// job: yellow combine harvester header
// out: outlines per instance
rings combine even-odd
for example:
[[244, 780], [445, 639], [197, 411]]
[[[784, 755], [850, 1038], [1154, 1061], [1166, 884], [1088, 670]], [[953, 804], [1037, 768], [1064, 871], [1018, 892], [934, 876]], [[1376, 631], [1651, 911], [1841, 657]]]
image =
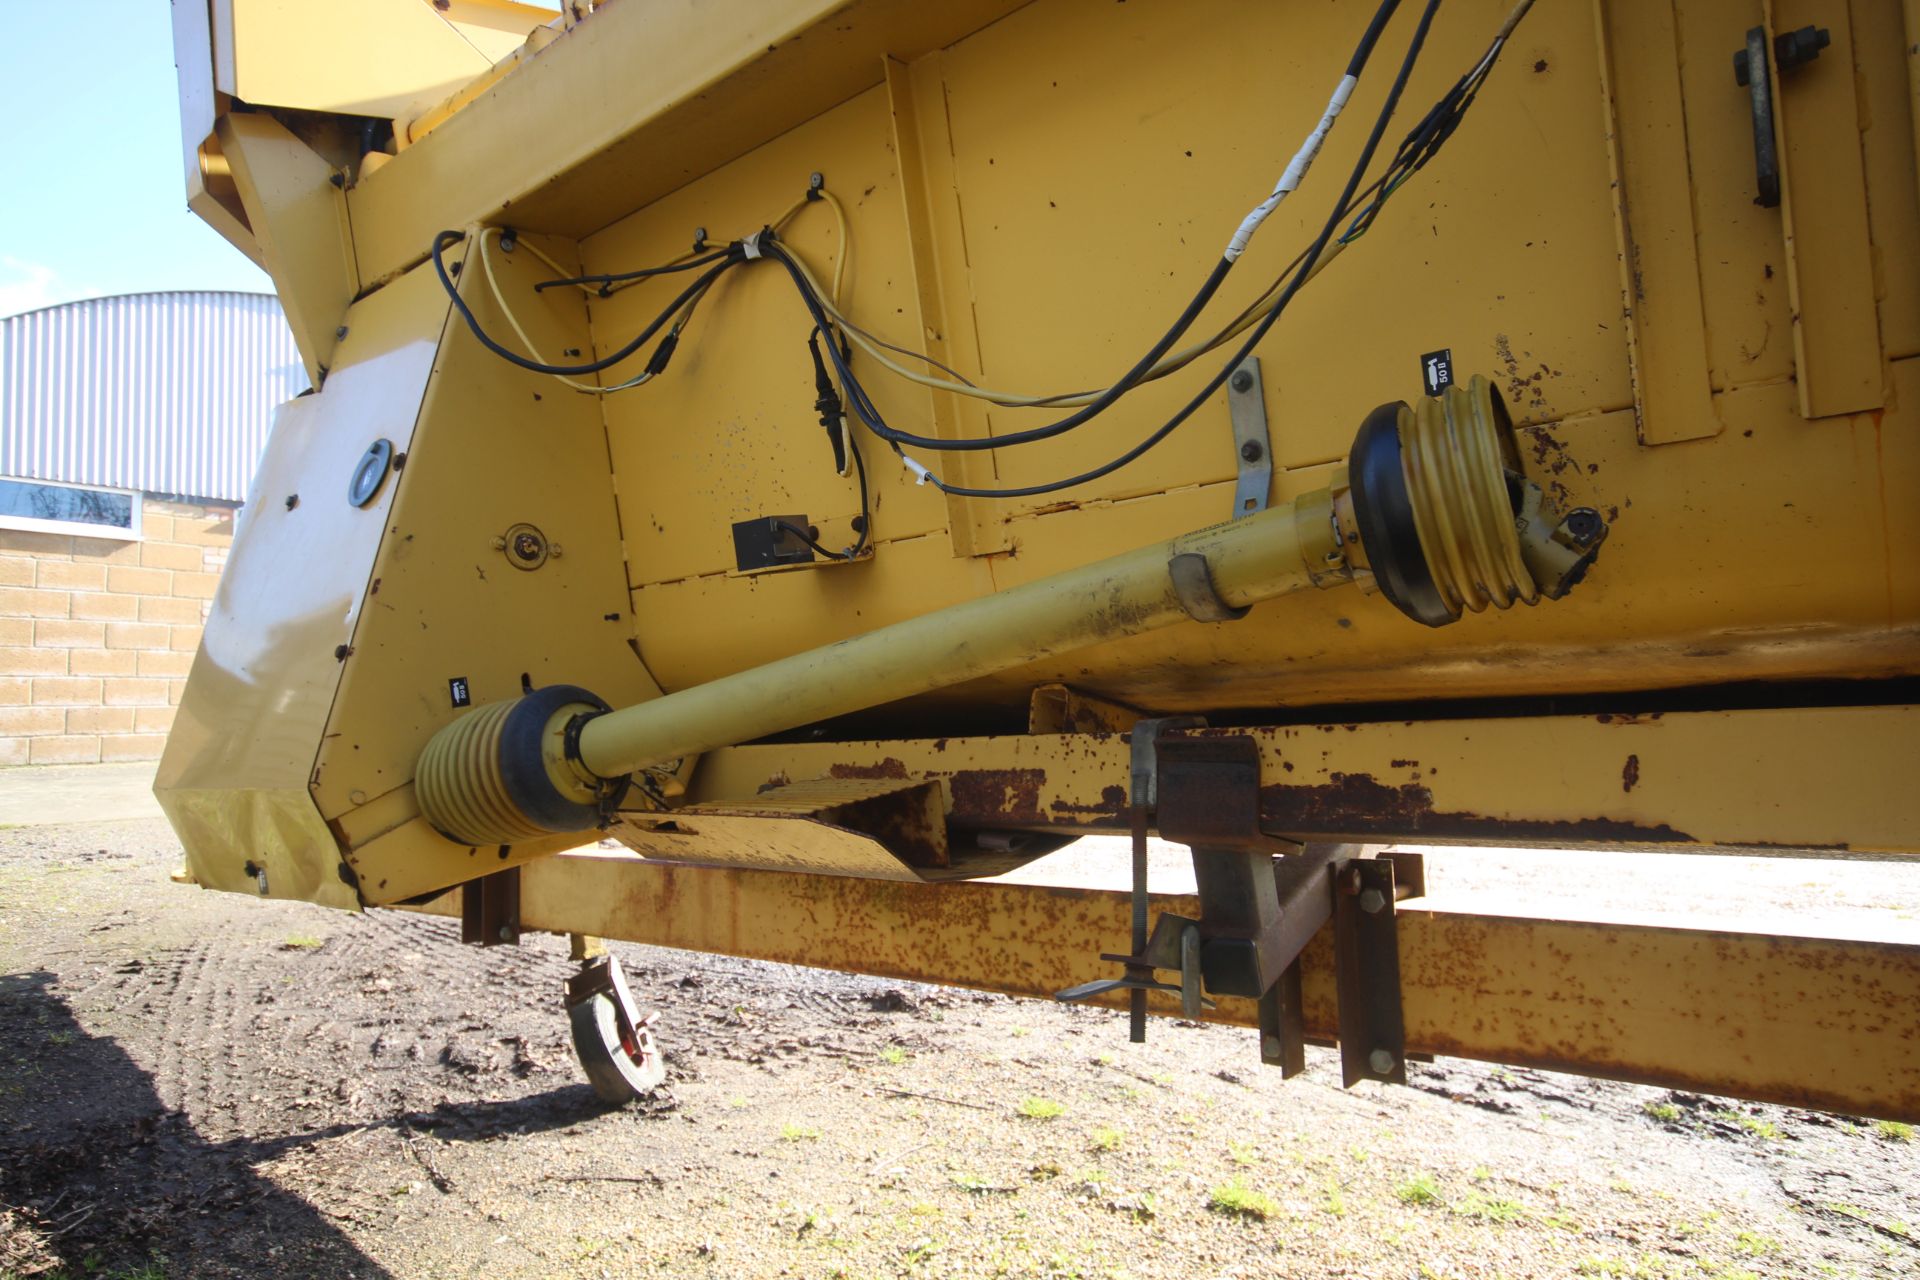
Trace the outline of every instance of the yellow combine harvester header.
[[[189, 203], [272, 275], [317, 389], [280, 412], [157, 784], [199, 884], [241, 893], [461, 913], [470, 941], [509, 942], [524, 928], [631, 939], [1131, 1006], [1257, 1023], [1263, 1059], [1292, 1071], [1308, 1036], [1339, 1040], [1348, 1078], [1402, 1079], [1409, 1054], [1459, 1054], [1920, 1118], [1920, 946], [1527, 920], [1426, 910], [1418, 858], [1373, 855], [1388, 842], [1917, 854], [1920, 652], [1920, 205], [1910, 59], [1920, 12], [1897, 4], [1451, 0], [1352, 6], [885, 0], [572, 0], [558, 12], [497, 0], [175, 4]], [[591, 958], [568, 996], [584, 1061], [610, 1097], [657, 1080], [658, 1058], [614, 964]], [[974, 884], [1101, 831], [1134, 840], [1132, 895]], [[1195, 897], [1150, 898], [1143, 851], [1150, 831], [1194, 848]]]

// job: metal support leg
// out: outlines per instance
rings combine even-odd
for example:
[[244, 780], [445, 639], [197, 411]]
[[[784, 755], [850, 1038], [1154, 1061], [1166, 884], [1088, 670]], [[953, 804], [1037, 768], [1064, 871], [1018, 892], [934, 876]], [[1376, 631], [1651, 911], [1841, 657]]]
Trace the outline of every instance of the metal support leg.
[[462, 886], [462, 943], [484, 946], [517, 945], [519, 938], [519, 900], [520, 874], [518, 866], [465, 882]]

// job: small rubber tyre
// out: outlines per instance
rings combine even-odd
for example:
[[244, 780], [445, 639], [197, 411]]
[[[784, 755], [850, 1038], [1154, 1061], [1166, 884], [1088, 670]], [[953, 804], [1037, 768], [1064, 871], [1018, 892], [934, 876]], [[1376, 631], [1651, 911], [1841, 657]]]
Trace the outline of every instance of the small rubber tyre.
[[640, 1030], [639, 1058], [628, 1052], [621, 1039], [613, 998], [605, 994], [599, 994], [568, 1010], [576, 1055], [596, 1095], [606, 1104], [618, 1106], [648, 1095], [665, 1080], [664, 1063], [647, 1030]]

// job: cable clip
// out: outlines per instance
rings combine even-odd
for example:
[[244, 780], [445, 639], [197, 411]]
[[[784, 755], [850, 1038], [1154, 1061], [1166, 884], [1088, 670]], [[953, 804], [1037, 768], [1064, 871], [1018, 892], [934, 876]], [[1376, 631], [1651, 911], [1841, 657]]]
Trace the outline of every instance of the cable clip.
[[765, 228], [743, 238], [740, 242], [745, 258], [749, 260], [761, 258], [763, 254], [761, 239], [766, 232]]
[[929, 469], [908, 455], [901, 453], [900, 457], [905, 467], [916, 475], [916, 484], [924, 485], [932, 481], [932, 474]]

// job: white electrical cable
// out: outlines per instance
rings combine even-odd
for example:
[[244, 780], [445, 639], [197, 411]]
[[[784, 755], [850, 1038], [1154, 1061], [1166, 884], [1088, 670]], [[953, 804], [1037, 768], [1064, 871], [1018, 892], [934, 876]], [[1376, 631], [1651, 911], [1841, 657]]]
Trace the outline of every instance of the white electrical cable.
[[1349, 99], [1357, 82], [1357, 76], [1346, 74], [1338, 84], [1320, 121], [1296, 153], [1269, 196], [1250, 211], [1230, 240], [1223, 255], [1229, 261], [1236, 260], [1244, 251], [1257, 229], [1290, 193], [1298, 188], [1321, 148], [1335, 121]]

